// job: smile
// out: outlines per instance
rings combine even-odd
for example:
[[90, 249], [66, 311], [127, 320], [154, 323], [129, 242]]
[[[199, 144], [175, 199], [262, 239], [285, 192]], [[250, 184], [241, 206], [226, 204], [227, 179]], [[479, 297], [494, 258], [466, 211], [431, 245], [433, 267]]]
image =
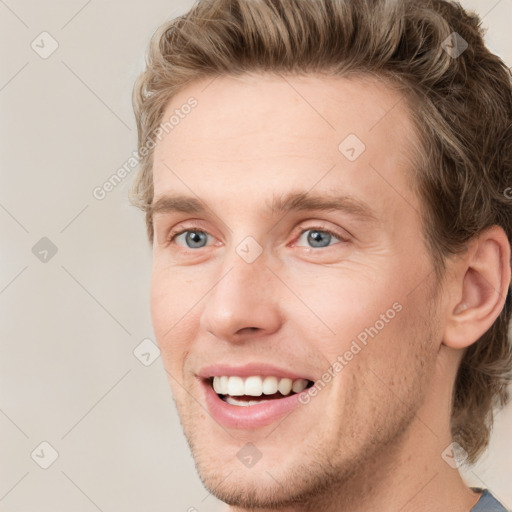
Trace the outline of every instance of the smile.
[[204, 392], [204, 397], [208, 411], [213, 419], [220, 424], [227, 427], [242, 429], [253, 429], [268, 425], [288, 414], [295, 408], [303, 407], [299, 399], [302, 393], [307, 393], [307, 389], [315, 383], [306, 376], [295, 375], [287, 371], [267, 365], [258, 365], [252, 364], [241, 367], [216, 366], [203, 369], [198, 375]]
[[245, 378], [237, 376], [216, 376], [211, 378], [212, 387], [222, 400], [231, 405], [244, 407], [258, 405], [272, 400], [279, 399], [298, 393], [309, 387], [313, 384], [310, 380], [300, 378], [293, 380], [285, 377], [281, 378], [273, 376], [249, 376]]

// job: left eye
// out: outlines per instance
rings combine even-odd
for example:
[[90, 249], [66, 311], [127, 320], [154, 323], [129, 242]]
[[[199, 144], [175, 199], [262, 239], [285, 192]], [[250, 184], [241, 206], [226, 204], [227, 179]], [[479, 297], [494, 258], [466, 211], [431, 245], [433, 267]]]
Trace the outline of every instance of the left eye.
[[319, 248], [328, 247], [333, 239], [339, 242], [343, 240], [336, 235], [336, 234], [328, 230], [315, 228], [311, 228], [303, 231], [301, 233], [298, 240], [300, 241], [307, 233], [309, 233], [306, 237], [307, 244], [311, 244], [311, 247], [315, 248]]

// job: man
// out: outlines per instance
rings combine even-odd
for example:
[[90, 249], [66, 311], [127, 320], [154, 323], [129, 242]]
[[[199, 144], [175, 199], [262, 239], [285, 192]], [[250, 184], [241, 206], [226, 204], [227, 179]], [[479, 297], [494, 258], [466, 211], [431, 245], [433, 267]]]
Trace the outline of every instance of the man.
[[476, 18], [456, 4], [440, 0], [210, 0], [197, 3], [188, 13], [161, 27], [152, 39], [145, 71], [135, 85], [134, 102], [139, 132], [140, 173], [134, 187], [134, 200], [145, 212], [153, 254], [151, 293], [152, 322], [183, 427], [204, 485], [234, 511], [463, 511], [506, 510], [487, 490], [467, 487], [456, 468], [463, 462], [474, 462], [487, 446], [494, 408], [506, 402], [512, 357], [506, 331], [510, 317], [510, 248], [512, 209], [507, 189], [512, 182], [512, 98], [507, 66], [485, 48]]

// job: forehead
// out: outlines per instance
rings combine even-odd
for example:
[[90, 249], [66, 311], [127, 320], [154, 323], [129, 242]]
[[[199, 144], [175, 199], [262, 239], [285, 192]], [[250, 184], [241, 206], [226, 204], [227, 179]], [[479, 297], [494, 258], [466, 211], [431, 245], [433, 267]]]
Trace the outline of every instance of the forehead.
[[[417, 139], [405, 98], [383, 81], [362, 77], [345, 78], [310, 75], [300, 77], [287, 75], [248, 74], [236, 77], [222, 76], [192, 82], [178, 93], [167, 106], [162, 121], [181, 113], [179, 122], [156, 145], [153, 164], [155, 199], [174, 191], [198, 195], [202, 200], [215, 193], [217, 199], [225, 199], [222, 193], [244, 186], [264, 207], [263, 198], [292, 189], [302, 192], [314, 186], [317, 191], [342, 191], [351, 197], [357, 194], [370, 196], [387, 186], [387, 201], [397, 200], [397, 193], [415, 202], [407, 183]], [[194, 108], [181, 110], [191, 97], [198, 103]]]

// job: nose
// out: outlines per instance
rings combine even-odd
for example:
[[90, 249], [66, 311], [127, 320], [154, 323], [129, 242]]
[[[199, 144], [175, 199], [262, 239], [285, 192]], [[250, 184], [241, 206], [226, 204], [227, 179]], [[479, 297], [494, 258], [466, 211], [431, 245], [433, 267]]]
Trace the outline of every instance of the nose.
[[205, 298], [205, 302], [200, 321], [202, 329], [213, 334], [216, 338], [232, 342], [239, 342], [248, 337], [252, 338], [272, 334], [278, 330], [282, 322], [282, 316], [279, 306], [279, 294], [277, 288], [282, 285], [279, 281], [267, 267], [263, 255], [250, 264], [235, 253], [223, 266], [223, 270], [214, 286]]

